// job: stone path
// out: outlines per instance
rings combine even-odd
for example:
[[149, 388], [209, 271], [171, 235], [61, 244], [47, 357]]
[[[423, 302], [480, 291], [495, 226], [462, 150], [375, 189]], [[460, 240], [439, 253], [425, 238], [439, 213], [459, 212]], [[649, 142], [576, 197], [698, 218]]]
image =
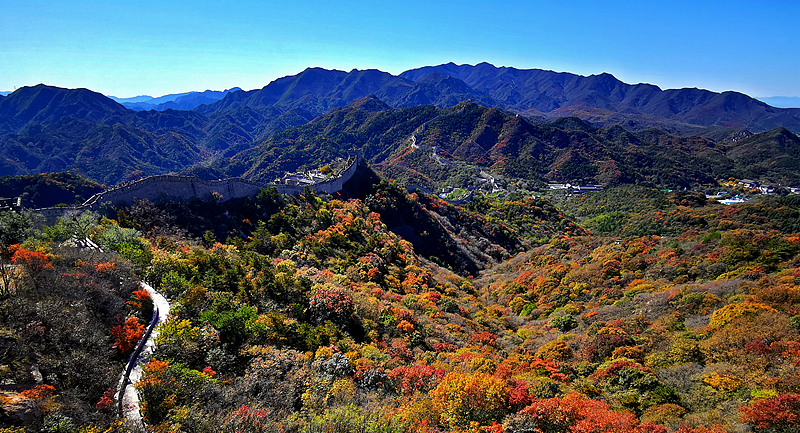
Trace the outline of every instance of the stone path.
[[168, 301], [159, 293], [146, 283], [140, 282], [141, 287], [150, 294], [154, 304], [154, 313], [158, 318], [152, 326], [154, 327], [143, 347], [138, 357], [131, 359], [126, 367], [126, 373], [131, 364], [133, 364], [129, 378], [126, 385], [126, 378], [124, 374], [120, 381], [120, 388], [124, 387], [124, 392], [122, 398], [123, 417], [128, 425], [139, 431], [145, 431], [144, 423], [141, 414], [139, 404], [139, 397], [134, 386], [141, 378], [142, 374], [142, 367], [150, 361], [155, 347], [155, 339], [158, 334], [157, 327], [168, 319], [170, 308]]

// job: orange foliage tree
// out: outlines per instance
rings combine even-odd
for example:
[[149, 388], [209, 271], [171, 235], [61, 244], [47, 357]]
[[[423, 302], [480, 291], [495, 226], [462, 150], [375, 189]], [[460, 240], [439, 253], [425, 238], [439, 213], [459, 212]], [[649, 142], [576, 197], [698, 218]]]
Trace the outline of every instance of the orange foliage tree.
[[42, 385], [38, 385], [33, 388], [23, 391], [20, 394], [24, 397], [34, 400], [43, 400], [52, 397], [55, 390], [54, 386], [43, 384]]
[[113, 327], [111, 333], [115, 340], [114, 346], [119, 349], [121, 353], [126, 353], [133, 349], [144, 334], [145, 330], [145, 326], [141, 324], [136, 317], [129, 317], [124, 324]]
[[141, 313], [141, 317], [148, 321], [152, 316], [154, 309], [154, 305], [150, 294], [145, 290], [134, 290], [130, 299], [126, 303], [133, 311], [134, 313], [139, 312]]
[[23, 267], [33, 283], [35, 289], [38, 289], [40, 276], [46, 271], [55, 269], [45, 253], [33, 251], [17, 247], [14, 251], [11, 259], [12, 263]]

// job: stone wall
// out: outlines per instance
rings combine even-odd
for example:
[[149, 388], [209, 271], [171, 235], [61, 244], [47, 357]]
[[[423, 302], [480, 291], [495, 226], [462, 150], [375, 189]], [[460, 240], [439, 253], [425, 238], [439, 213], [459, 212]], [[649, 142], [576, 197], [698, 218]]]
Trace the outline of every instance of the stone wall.
[[[34, 211], [44, 216], [48, 224], [54, 223], [58, 217], [70, 212], [80, 212], [86, 210], [98, 210], [107, 203], [117, 206], [133, 204], [134, 199], [147, 199], [153, 202], [163, 197], [175, 200], [187, 200], [195, 197], [205, 199], [216, 193], [222, 202], [229, 200], [256, 195], [263, 188], [275, 187], [282, 194], [298, 194], [304, 190], [306, 186], [274, 184], [263, 184], [238, 178], [231, 178], [209, 181], [194, 177], [166, 175], [160, 175], [141, 179], [120, 187], [95, 194], [80, 206], [61, 207], [37, 209]], [[341, 190], [344, 184], [352, 177], [359, 165], [362, 158], [360, 153], [354, 156], [354, 161], [337, 178], [307, 186], [313, 190], [330, 194]]]

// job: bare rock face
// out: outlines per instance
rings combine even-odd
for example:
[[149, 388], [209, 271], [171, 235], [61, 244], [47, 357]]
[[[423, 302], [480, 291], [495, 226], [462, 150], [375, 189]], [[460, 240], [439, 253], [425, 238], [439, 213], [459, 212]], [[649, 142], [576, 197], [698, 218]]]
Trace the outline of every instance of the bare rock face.
[[41, 409], [36, 402], [23, 396], [18, 392], [0, 391], [0, 422], [18, 425], [21, 424], [30, 424], [37, 419], [42, 417]]

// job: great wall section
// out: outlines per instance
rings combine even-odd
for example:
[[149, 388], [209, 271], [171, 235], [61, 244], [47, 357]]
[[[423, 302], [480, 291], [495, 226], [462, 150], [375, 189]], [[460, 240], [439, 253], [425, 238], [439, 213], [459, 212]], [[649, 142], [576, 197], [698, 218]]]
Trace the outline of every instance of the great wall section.
[[318, 192], [330, 194], [340, 191], [345, 183], [354, 175], [363, 158], [361, 152], [350, 156], [349, 165], [335, 178], [321, 182], [306, 185], [264, 184], [239, 178], [230, 178], [210, 181], [195, 177], [168, 175], [153, 176], [134, 181], [121, 187], [110, 189], [94, 195], [81, 205], [35, 209], [34, 211], [42, 215], [48, 223], [54, 223], [57, 218], [70, 212], [80, 212], [88, 210], [97, 211], [108, 204], [115, 206], [133, 203], [134, 199], [147, 199], [153, 201], [163, 198], [169, 198], [175, 200], [185, 200], [195, 197], [206, 198], [214, 194], [220, 202], [257, 195], [261, 189], [275, 187], [279, 193], [288, 195], [301, 193], [306, 187]]

